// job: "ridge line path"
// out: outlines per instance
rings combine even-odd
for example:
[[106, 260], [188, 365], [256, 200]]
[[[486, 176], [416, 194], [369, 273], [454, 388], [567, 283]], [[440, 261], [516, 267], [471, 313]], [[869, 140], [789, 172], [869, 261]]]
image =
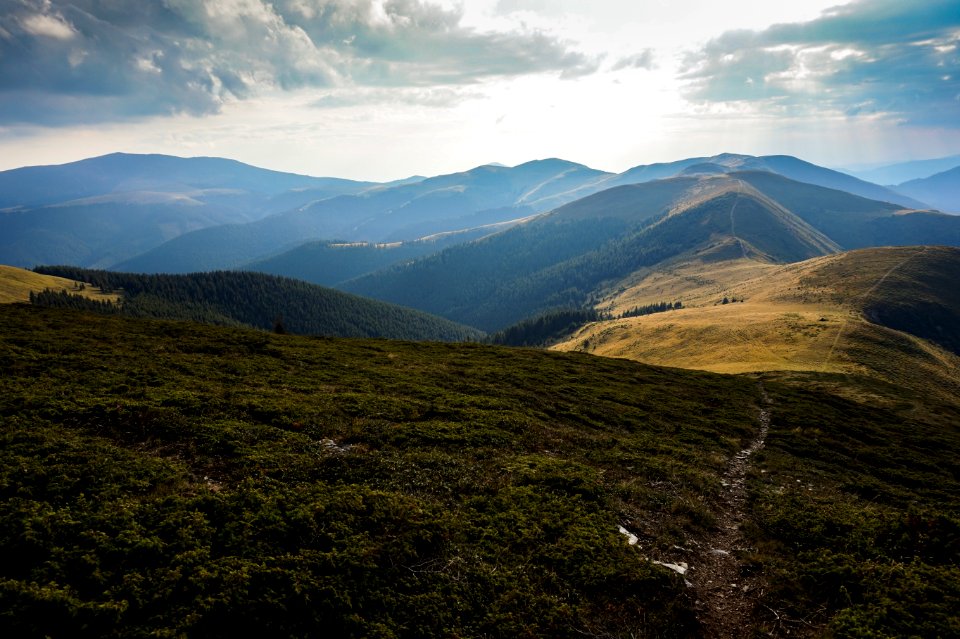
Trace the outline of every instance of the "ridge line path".
[[743, 185], [742, 181], [738, 179], [737, 182], [737, 188], [736, 197], [730, 210], [730, 218], [731, 236], [737, 240], [744, 258], [748, 258], [747, 250], [742, 239], [736, 235], [734, 217], [734, 213], [740, 201], [743, 190]]
[[[915, 258], [923, 254], [927, 251], [928, 246], [924, 246], [918, 251], [913, 253], [887, 270], [866, 292], [858, 297], [861, 301], [865, 300], [877, 290], [886, 280], [889, 276]], [[829, 363], [833, 356], [837, 346], [849, 322], [849, 318], [843, 319], [829, 351], [826, 356], [821, 365], [821, 371], [826, 371]]]
[[769, 408], [771, 401], [761, 380], [758, 384], [762, 403], [759, 413], [759, 430], [750, 444], [731, 458], [722, 479], [724, 490], [718, 510], [716, 531], [700, 541], [693, 550], [692, 565], [687, 577], [696, 595], [696, 609], [705, 639], [725, 639], [744, 636], [752, 624], [755, 601], [754, 591], [759, 588], [759, 577], [742, 577], [737, 552], [745, 550], [741, 526], [746, 517], [746, 477], [751, 456], [764, 446], [770, 426], [771, 416]]

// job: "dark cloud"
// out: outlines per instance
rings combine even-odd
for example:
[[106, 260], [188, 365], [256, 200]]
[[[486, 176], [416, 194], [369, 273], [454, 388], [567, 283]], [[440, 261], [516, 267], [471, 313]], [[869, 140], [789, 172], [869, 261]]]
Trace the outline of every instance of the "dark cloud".
[[889, 114], [907, 123], [960, 127], [960, 8], [955, 0], [927, 0], [918, 3], [899, 0], [863, 0], [827, 11], [818, 19], [806, 23], [775, 25], [763, 31], [729, 31], [686, 57], [683, 77], [689, 81], [688, 98], [706, 102], [752, 101], [783, 111], [801, 113], [834, 110], [852, 115]]
[[575, 50], [570, 44], [539, 32], [478, 32], [461, 25], [462, 13], [421, 0], [156, 0], [141, 2], [118, 0], [0, 0], [0, 123], [28, 122], [54, 125], [176, 113], [204, 114], [218, 111], [226, 100], [243, 99], [267, 89], [291, 90], [303, 87], [404, 87], [461, 86], [492, 77], [554, 71], [568, 77], [595, 71], [599, 62]]

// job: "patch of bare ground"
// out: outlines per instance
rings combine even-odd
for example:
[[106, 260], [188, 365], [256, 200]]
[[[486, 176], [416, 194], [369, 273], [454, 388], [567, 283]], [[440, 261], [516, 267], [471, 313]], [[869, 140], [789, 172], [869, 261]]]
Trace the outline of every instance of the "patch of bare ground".
[[[748, 637], [758, 618], [765, 618], [778, 615], [775, 611], [758, 610], [758, 599], [763, 591], [762, 577], [745, 571], [740, 556], [748, 550], [741, 528], [746, 516], [746, 479], [752, 455], [764, 446], [771, 423], [770, 400], [761, 382], [759, 389], [762, 404], [759, 409], [758, 429], [755, 437], [749, 444], [730, 459], [722, 480], [724, 488], [721, 500], [715, 506], [717, 521], [713, 532], [701, 538], [688, 540], [688, 547], [675, 547], [673, 553], [658, 563], [683, 574], [694, 594], [696, 612], [702, 628], [702, 636], [708, 639], [724, 639]], [[774, 633], [779, 625], [774, 619]]]

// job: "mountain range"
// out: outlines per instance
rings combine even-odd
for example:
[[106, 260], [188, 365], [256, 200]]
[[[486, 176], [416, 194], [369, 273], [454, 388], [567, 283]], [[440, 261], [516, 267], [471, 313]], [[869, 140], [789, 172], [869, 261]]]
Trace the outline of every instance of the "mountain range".
[[764, 170], [676, 177], [616, 187], [582, 198], [506, 231], [344, 283], [343, 290], [417, 308], [492, 332], [527, 317], [558, 307], [578, 307], [601, 294], [605, 288], [637, 271], [694, 254], [717, 261], [742, 256], [773, 263], [793, 262], [848, 249], [885, 245], [942, 244], [960, 246], [960, 217], [925, 211], [910, 211], [896, 205], [792, 180]]
[[882, 185], [897, 185], [910, 181], [929, 177], [956, 167], [960, 165], [960, 154], [946, 157], [923, 160], [917, 160], [877, 166], [863, 167], [845, 171], [863, 180]]
[[513, 167], [486, 165], [462, 172], [426, 178], [417, 177], [384, 184], [280, 173], [217, 158], [182, 158], [154, 155], [114, 154], [58, 166], [30, 167], [0, 172], [0, 263], [29, 267], [39, 264], [69, 263], [81, 266], [143, 272], [189, 272], [241, 267], [271, 259], [306, 242], [391, 244], [456, 232], [465, 232], [459, 239], [472, 239], [612, 187], [686, 175], [705, 175], [748, 170], [768, 171], [792, 179], [914, 209], [930, 208], [915, 195], [952, 206], [951, 180], [928, 184], [922, 192], [910, 186], [908, 195], [788, 156], [758, 157], [730, 154], [639, 166], [615, 175], [559, 159], [533, 161]]

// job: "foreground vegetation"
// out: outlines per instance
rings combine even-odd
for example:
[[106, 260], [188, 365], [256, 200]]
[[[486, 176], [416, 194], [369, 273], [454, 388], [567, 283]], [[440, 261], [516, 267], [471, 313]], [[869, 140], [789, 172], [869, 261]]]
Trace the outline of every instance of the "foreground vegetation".
[[[684, 578], [648, 561], [710, 535], [726, 461], [756, 435], [759, 398], [756, 379], [660, 368], [590, 356], [484, 346], [295, 337], [248, 330], [24, 306], [5, 306], [0, 311], [0, 627], [3, 636], [281, 636], [432, 637], [697, 636], [703, 634]], [[870, 408], [817, 389], [813, 378], [787, 384], [767, 380], [774, 418], [768, 442], [752, 470], [747, 534], [755, 548], [739, 551], [745, 570], [763, 575], [769, 585], [757, 595], [756, 632], [831, 633], [837, 636], [958, 636], [958, 441], [956, 408], [896, 404]], [[641, 538], [633, 547], [617, 529], [622, 525]]]

